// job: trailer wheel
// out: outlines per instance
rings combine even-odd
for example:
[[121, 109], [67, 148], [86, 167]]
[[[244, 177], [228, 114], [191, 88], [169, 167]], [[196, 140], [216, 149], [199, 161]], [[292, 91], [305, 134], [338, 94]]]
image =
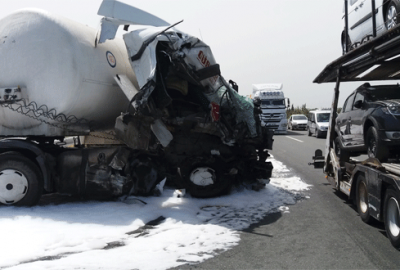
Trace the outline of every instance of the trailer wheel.
[[387, 29], [388, 30], [392, 28], [398, 24], [399, 19], [397, 14], [399, 9], [395, 1], [391, 1], [388, 6], [385, 16], [385, 25]]
[[361, 218], [365, 223], [369, 224], [372, 222], [373, 218], [370, 216], [369, 211], [368, 195], [367, 184], [364, 175], [360, 174], [359, 174], [357, 178], [356, 189], [356, 203], [358, 212]]
[[385, 225], [386, 233], [393, 246], [396, 248], [400, 248], [400, 206], [399, 208], [400, 200], [400, 196], [392, 189], [388, 189], [385, 194], [384, 209], [384, 221]]
[[376, 158], [381, 162], [385, 162], [388, 158], [389, 152], [387, 146], [383, 144], [375, 127], [373, 126], [368, 129], [366, 138], [367, 152], [368, 156], [371, 158]]
[[224, 166], [217, 161], [213, 159], [203, 158], [200, 157], [187, 161], [192, 164], [180, 170], [183, 172], [183, 178], [186, 182], [189, 193], [194, 197], [201, 198], [206, 198], [218, 196], [228, 192], [230, 188], [232, 183], [230, 178], [228, 175], [224, 175]]
[[38, 203], [41, 196], [43, 188], [43, 183], [39, 169], [32, 161], [18, 153], [11, 152], [0, 155], [0, 203], [5, 205], [20, 206], [32, 206]]

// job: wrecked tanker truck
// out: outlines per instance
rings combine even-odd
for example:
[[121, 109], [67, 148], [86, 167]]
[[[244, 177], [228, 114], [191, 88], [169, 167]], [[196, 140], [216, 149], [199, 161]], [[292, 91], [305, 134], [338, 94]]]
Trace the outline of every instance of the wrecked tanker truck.
[[[156, 185], [165, 180], [176, 188], [185, 188], [193, 197], [211, 197], [227, 192], [232, 185], [245, 182], [256, 184], [258, 179], [269, 179], [273, 166], [267, 161], [268, 149], [272, 149], [273, 132], [261, 126], [259, 115], [261, 111], [259, 105], [241, 96], [224, 79], [209, 47], [199, 39], [179, 31], [157, 17], [117, 1], [104, 0], [98, 14], [104, 16], [100, 31], [40, 10], [24, 10], [16, 12], [0, 20], [0, 56], [3, 60], [0, 70], [0, 137], [0, 204], [30, 206], [38, 202], [43, 193], [60, 193], [94, 199], [112, 198], [124, 195], [152, 195]], [[114, 37], [119, 25], [136, 28], [124, 35], [124, 41]], [[66, 138], [74, 138], [74, 144], [65, 145]]]

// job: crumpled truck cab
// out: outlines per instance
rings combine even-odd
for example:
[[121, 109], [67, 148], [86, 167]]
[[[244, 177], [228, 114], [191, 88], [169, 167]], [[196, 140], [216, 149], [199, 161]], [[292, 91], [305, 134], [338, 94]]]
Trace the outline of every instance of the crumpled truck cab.
[[259, 105], [254, 105], [253, 101], [240, 95], [221, 75], [220, 68], [215, 59], [209, 46], [199, 39], [182, 32], [160, 19], [154, 21], [156, 26], [136, 27], [128, 26], [128, 16], [124, 14], [132, 7], [118, 8], [118, 5], [126, 5], [115, 1], [112, 6], [106, 0], [99, 11], [99, 15], [109, 15], [103, 18], [99, 42], [104, 42], [115, 37], [115, 31], [106, 31], [111, 28], [115, 29], [120, 25], [125, 25], [125, 29], [135, 28], [123, 36], [128, 52], [132, 68], [136, 76], [140, 90], [135, 90], [131, 81], [126, 77], [117, 75], [115, 78], [123, 91], [131, 101], [131, 109], [117, 118], [115, 128], [117, 137], [133, 149], [146, 152], [168, 164], [166, 172], [174, 175], [177, 168], [184, 184], [194, 196], [205, 197], [217, 194], [228, 188], [232, 182], [229, 178], [239, 177], [248, 179], [267, 178], [271, 176], [272, 164], [265, 161], [269, 155], [267, 149], [272, 149], [273, 132], [261, 126], [259, 115], [261, 111]]
[[[175, 29], [178, 23], [172, 25], [148, 13], [118, 1], [104, 0], [98, 13], [103, 17], [100, 31], [62, 17], [38, 10], [21, 10], [1, 19], [0, 30], [3, 37], [0, 46], [0, 55], [7, 59], [0, 68], [0, 116], [5, 119], [0, 127], [0, 153], [0, 203], [5, 205], [26, 206], [36, 205], [42, 194], [58, 193], [94, 199], [111, 198], [133, 195], [157, 195], [165, 182], [178, 189], [186, 189], [193, 197], [210, 197], [227, 193], [234, 184], [244, 184], [256, 189], [262, 188], [271, 176], [272, 164], [266, 161], [273, 144], [273, 131], [260, 124], [261, 104], [238, 94], [238, 86], [232, 81], [226, 82], [209, 46], [199, 39]], [[117, 30], [123, 25], [126, 32], [122, 39], [116, 37]], [[25, 27], [10, 27], [21, 23]], [[47, 36], [41, 40], [36, 36]], [[66, 48], [60, 53], [59, 47]], [[65, 138], [72, 135], [73, 140]]]

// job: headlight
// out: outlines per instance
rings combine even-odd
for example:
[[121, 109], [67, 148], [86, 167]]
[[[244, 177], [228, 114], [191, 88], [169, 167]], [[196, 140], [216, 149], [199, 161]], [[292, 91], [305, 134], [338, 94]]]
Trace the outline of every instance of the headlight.
[[386, 114], [400, 115], [400, 106], [398, 106], [394, 104], [390, 104], [389, 106], [385, 107], [382, 108], [382, 111]]
[[394, 131], [396, 132], [384, 132], [386, 133], [386, 137], [389, 139], [400, 139], [400, 132], [398, 131]]

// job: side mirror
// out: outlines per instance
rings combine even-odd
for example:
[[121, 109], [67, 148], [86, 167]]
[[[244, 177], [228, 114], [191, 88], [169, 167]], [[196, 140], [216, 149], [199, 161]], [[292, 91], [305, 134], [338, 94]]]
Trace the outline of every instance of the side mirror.
[[229, 80], [229, 83], [233, 89], [237, 92], [238, 92], [238, 88], [239, 88], [237, 84], [235, 84], [237, 83], [231, 80]]
[[359, 100], [355, 102], [353, 106], [358, 109], [360, 109], [362, 106], [363, 105], [363, 101], [361, 100]]

